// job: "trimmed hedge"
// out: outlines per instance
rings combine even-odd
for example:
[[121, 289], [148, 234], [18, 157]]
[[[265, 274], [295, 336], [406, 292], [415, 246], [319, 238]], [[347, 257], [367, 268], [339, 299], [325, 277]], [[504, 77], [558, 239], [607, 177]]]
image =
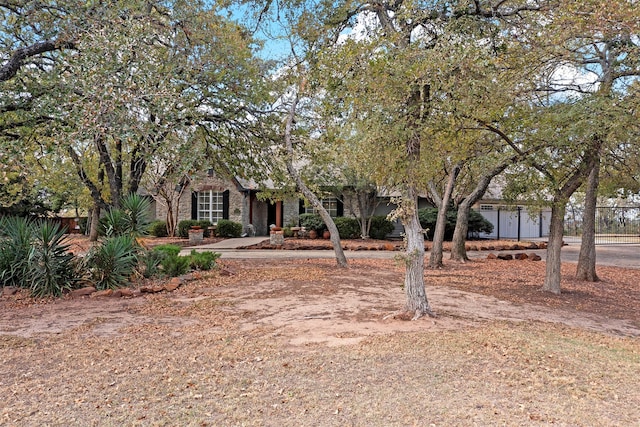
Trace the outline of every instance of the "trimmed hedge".
[[385, 217], [387, 216], [373, 216], [371, 221], [370, 234], [369, 232], [371, 238], [381, 240], [385, 239], [387, 235], [394, 231], [394, 224]]
[[242, 224], [233, 221], [227, 220], [220, 220], [217, 225], [216, 232], [217, 235], [223, 237], [227, 237], [236, 238], [241, 236], [242, 230]]
[[168, 237], [166, 222], [161, 220], [156, 220], [151, 223], [149, 227], [149, 234], [156, 237]]
[[[483, 232], [490, 233], [493, 231], [493, 224], [492, 224], [478, 212], [472, 209], [469, 214], [469, 222], [468, 233], [479, 233]], [[419, 218], [421, 225], [424, 229], [428, 229], [427, 236], [428, 240], [432, 240], [435, 229], [437, 218], [437, 208], [423, 208], [418, 211]], [[457, 218], [457, 209], [449, 209], [446, 214], [445, 235], [444, 240], [451, 240], [454, 232]]]
[[360, 226], [356, 218], [348, 217], [338, 217], [333, 219], [338, 231], [341, 239], [355, 239], [359, 238], [361, 233]]
[[304, 213], [306, 214], [300, 214], [299, 218], [300, 226], [305, 228], [308, 232], [310, 230], [314, 230], [319, 233], [320, 233], [327, 228], [319, 214]]
[[204, 232], [203, 236], [208, 238], [210, 234], [208, 228], [213, 225], [210, 221], [206, 220], [183, 220], [178, 223], [178, 228], [177, 232], [179, 237], [184, 238], [189, 238], [188, 232], [191, 226], [200, 226]]

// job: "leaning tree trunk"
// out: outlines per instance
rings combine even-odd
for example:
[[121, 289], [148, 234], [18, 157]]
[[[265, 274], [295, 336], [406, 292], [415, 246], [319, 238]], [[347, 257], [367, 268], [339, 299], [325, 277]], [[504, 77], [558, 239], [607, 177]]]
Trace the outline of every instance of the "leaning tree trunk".
[[469, 218], [471, 207], [470, 199], [466, 198], [463, 202], [459, 204], [457, 214], [456, 223], [452, 240], [450, 258], [452, 260], [460, 262], [465, 262], [469, 260], [466, 251], [466, 238], [468, 233], [469, 223]]
[[595, 223], [595, 219], [597, 199], [597, 191], [599, 183], [599, 162], [596, 162], [588, 177], [585, 198], [585, 207], [583, 221], [583, 230], [577, 268], [576, 277], [579, 279], [594, 282], [599, 280], [596, 271]]
[[545, 279], [542, 290], [556, 294], [561, 294], [561, 251], [563, 242], [564, 217], [566, 206], [564, 202], [555, 201], [552, 207], [549, 239], [548, 243], [546, 261], [546, 272]]
[[447, 184], [443, 195], [441, 199], [438, 198], [437, 192], [433, 185], [431, 185], [431, 191], [434, 198], [438, 203], [438, 212], [435, 230], [434, 231], [431, 252], [428, 266], [431, 268], [443, 268], [443, 245], [445, 234], [447, 218], [447, 211], [455, 183], [456, 180], [461, 168], [461, 164], [456, 164], [449, 174]]
[[406, 299], [405, 310], [413, 315], [413, 320], [417, 319], [425, 315], [435, 317], [435, 313], [432, 311], [426, 296], [424, 276], [424, 257], [425, 253], [424, 244], [424, 233], [419, 221], [417, 206], [417, 193], [413, 187], [409, 187], [406, 194], [397, 209], [400, 209], [399, 217], [405, 229], [406, 251], [404, 258], [406, 263], [405, 282], [405, 289]]
[[292, 102], [288, 116], [285, 125], [285, 131], [284, 140], [287, 153], [286, 160], [286, 167], [289, 174], [293, 179], [297, 188], [314, 207], [320, 215], [328, 229], [330, 233], [330, 239], [332, 243], [336, 257], [337, 264], [341, 267], [346, 267], [348, 266], [346, 257], [342, 248], [338, 230], [333, 220], [318, 198], [306, 185], [298, 172], [293, 165], [293, 144], [291, 136], [297, 105], [299, 100], [297, 92]]
[[94, 206], [91, 212], [91, 219], [90, 226], [89, 239], [92, 243], [98, 240], [99, 232], [100, 208], [99, 204], [94, 204]]
[[510, 163], [517, 161], [515, 160], [521, 156], [520, 152], [517, 155], [507, 159], [493, 169], [481, 176], [474, 190], [459, 204], [456, 222], [451, 248], [450, 259], [459, 262], [464, 262], [469, 259], [466, 253], [466, 240], [469, 226], [468, 222], [471, 206], [481, 199], [486, 192], [493, 178], [504, 171]]
[[546, 271], [545, 280], [542, 290], [557, 294], [561, 294], [561, 251], [563, 243], [564, 221], [564, 217], [567, 203], [572, 194], [577, 190], [595, 167], [599, 159], [599, 154], [602, 143], [601, 138], [594, 138], [590, 149], [585, 153], [585, 157], [577, 169], [554, 195], [552, 209], [549, 241], [547, 251]]

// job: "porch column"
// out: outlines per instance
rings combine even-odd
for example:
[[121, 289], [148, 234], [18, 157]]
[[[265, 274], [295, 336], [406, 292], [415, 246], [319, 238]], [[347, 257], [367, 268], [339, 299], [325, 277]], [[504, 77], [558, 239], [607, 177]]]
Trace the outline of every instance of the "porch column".
[[277, 201], [275, 206], [276, 208], [276, 214], [275, 225], [278, 227], [282, 227], [282, 201]]

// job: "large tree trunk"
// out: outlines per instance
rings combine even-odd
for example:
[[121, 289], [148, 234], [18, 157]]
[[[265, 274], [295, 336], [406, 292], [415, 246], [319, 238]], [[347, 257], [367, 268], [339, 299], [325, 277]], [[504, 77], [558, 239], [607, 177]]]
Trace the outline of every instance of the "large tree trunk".
[[91, 219], [90, 226], [89, 239], [92, 243], [98, 240], [99, 232], [100, 208], [99, 204], [95, 203], [93, 208], [91, 211]]
[[588, 177], [585, 195], [585, 207], [583, 217], [583, 230], [577, 268], [576, 277], [579, 279], [594, 282], [599, 280], [596, 271], [595, 223], [595, 219], [599, 178], [599, 162], [596, 162]]
[[564, 217], [566, 206], [564, 202], [554, 202], [552, 208], [551, 217], [550, 232], [547, 250], [546, 263], [546, 274], [544, 284], [542, 290], [548, 292], [556, 294], [561, 294], [561, 251], [563, 242]]
[[449, 204], [455, 183], [458, 175], [461, 169], [461, 164], [455, 164], [449, 174], [447, 184], [442, 198], [439, 198], [434, 185], [430, 184], [432, 196], [436, 202], [438, 209], [436, 225], [434, 232], [432, 245], [428, 267], [430, 268], [443, 268], [443, 243], [445, 234], [447, 218], [446, 217]]
[[578, 189], [594, 168], [599, 159], [599, 154], [602, 143], [600, 138], [595, 138], [589, 151], [585, 152], [585, 157], [577, 169], [565, 182], [562, 186], [555, 194], [553, 200], [549, 241], [547, 251], [546, 271], [545, 280], [542, 290], [558, 294], [561, 292], [561, 250], [563, 242], [564, 222], [564, 218], [567, 203], [572, 194]]
[[112, 161], [107, 144], [103, 135], [94, 135], [94, 143], [99, 154], [100, 162], [102, 165], [107, 176], [111, 198], [111, 205], [115, 208], [119, 208], [122, 195], [122, 181], [118, 177], [117, 168]]
[[424, 276], [424, 257], [425, 253], [424, 244], [424, 233], [419, 221], [417, 209], [417, 193], [413, 187], [409, 187], [405, 196], [401, 202], [399, 217], [405, 229], [406, 248], [405, 259], [406, 266], [405, 281], [405, 287], [406, 299], [405, 310], [413, 315], [414, 320], [425, 315], [434, 316], [436, 314], [432, 311], [426, 296]]

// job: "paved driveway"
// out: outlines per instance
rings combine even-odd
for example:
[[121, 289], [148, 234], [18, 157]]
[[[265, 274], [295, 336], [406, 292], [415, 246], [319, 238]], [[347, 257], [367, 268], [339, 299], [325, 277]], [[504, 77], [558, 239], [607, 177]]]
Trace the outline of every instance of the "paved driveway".
[[[183, 249], [185, 255], [193, 249], [200, 251], [208, 250], [221, 253], [222, 258], [233, 259], [306, 259], [333, 258], [335, 253], [331, 250], [268, 250], [238, 249], [238, 247], [256, 244], [268, 238], [251, 238], [229, 239], [213, 244]], [[624, 245], [596, 245], [597, 264], [633, 268], [640, 268], [640, 244], [628, 244]], [[391, 259], [399, 252], [387, 251], [344, 251], [348, 259]], [[568, 241], [568, 245], [563, 247], [561, 254], [562, 261], [577, 263], [581, 243], [576, 239]], [[470, 258], [485, 258], [489, 251], [470, 251], [468, 254]], [[546, 250], [527, 250], [527, 253], [534, 252], [546, 259]], [[503, 251], [501, 253], [516, 253], [524, 251]], [[449, 255], [445, 253], [445, 261]]]

